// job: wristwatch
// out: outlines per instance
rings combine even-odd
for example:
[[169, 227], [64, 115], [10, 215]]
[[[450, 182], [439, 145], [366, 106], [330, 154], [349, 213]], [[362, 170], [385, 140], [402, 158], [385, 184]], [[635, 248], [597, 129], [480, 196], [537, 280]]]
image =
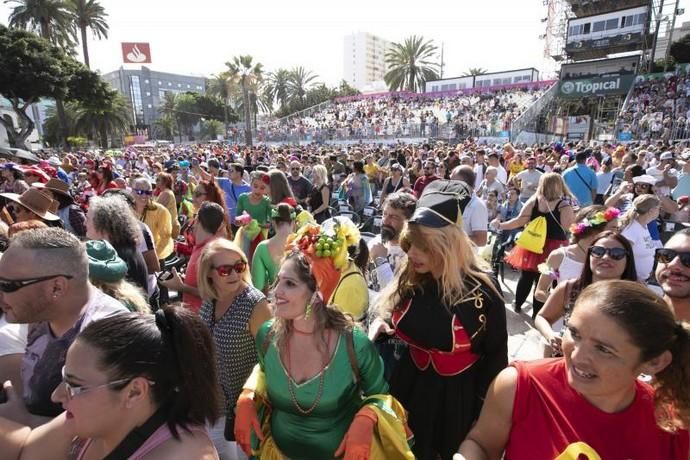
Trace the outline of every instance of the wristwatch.
[[387, 257], [376, 257], [374, 261], [375, 267], [378, 268], [383, 265], [389, 262]]

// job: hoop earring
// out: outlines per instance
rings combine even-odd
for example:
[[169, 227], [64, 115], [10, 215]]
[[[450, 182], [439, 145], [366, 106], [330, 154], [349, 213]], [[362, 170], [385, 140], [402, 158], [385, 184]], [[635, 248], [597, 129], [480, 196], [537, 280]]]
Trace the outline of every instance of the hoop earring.
[[305, 320], [309, 320], [311, 316], [312, 312], [312, 306], [311, 302], [309, 303], [308, 303], [305, 309], [305, 313], [304, 318]]

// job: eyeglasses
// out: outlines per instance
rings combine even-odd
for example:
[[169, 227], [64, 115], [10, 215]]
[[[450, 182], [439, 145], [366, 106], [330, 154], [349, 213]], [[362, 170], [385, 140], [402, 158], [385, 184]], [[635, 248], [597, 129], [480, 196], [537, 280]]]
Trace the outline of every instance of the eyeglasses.
[[67, 279], [72, 279], [73, 277], [69, 275], [58, 274], [40, 277], [32, 278], [21, 280], [14, 280], [0, 279], [0, 292], [7, 293], [11, 293], [21, 289], [28, 286], [44, 281], [60, 277], [64, 277]]
[[246, 269], [247, 263], [243, 261], [239, 261], [234, 264], [227, 264], [221, 265], [214, 267], [214, 269], [220, 277], [226, 277], [230, 275], [233, 271], [238, 274], [243, 273]]
[[681, 262], [686, 268], [690, 268], [690, 251], [677, 251], [672, 249], [664, 248], [658, 248], [655, 252], [655, 257], [658, 262], [666, 264], [670, 263], [677, 257], [679, 257]]
[[627, 251], [623, 248], [607, 248], [600, 246], [592, 246], [589, 250], [591, 255], [597, 258], [603, 258], [606, 254], [612, 259], [617, 261], [621, 260], [627, 256]]
[[[62, 376], [62, 382], [65, 387], [65, 391], [68, 400], [72, 399], [77, 396], [86, 392], [102, 388], [112, 387], [129, 383], [133, 378], [120, 379], [105, 383], [100, 385], [94, 386], [75, 386], [68, 383], [65, 378], [65, 370], [64, 365], [61, 372]], [[152, 384], [155, 382], [149, 382]]]
[[153, 192], [150, 190], [134, 189], [134, 193], [137, 195], [142, 196], [148, 196], [152, 195]]

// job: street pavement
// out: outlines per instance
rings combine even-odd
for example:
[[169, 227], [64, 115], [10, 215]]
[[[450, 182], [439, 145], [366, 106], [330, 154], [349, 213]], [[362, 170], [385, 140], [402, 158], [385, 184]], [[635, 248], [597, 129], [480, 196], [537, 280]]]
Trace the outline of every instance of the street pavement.
[[533, 322], [531, 319], [531, 295], [523, 306], [521, 314], [515, 313], [511, 307], [519, 275], [519, 271], [513, 271], [509, 266], [505, 266], [505, 281], [501, 280], [501, 285], [506, 303], [505, 307], [506, 311], [508, 336], [509, 361], [538, 359], [543, 357], [543, 352], [544, 342], [537, 330], [533, 326]]

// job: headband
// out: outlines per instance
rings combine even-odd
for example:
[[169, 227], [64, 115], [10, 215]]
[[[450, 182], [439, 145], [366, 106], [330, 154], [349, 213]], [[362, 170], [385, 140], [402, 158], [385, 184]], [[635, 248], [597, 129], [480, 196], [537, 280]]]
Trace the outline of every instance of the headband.
[[571, 225], [569, 230], [574, 235], [580, 235], [590, 228], [598, 226], [609, 222], [617, 218], [620, 214], [620, 210], [612, 207], [607, 209], [604, 211], [599, 211], [592, 217], [583, 219], [583, 221]]

